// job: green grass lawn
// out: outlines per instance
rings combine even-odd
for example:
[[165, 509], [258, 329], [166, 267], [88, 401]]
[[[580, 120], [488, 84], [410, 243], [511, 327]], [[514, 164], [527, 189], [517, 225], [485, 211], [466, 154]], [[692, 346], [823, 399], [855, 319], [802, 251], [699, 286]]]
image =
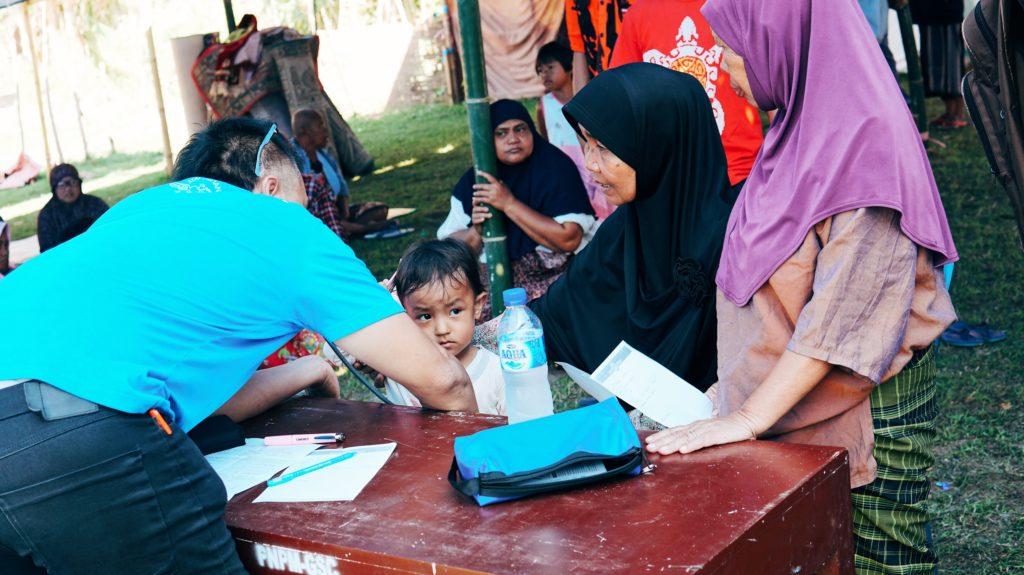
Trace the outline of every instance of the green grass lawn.
[[[960, 317], [971, 322], [987, 321], [1009, 333], [1006, 342], [970, 349], [941, 346], [938, 358], [942, 413], [938, 421], [937, 462], [932, 479], [951, 485], [948, 490], [934, 489], [929, 505], [937, 517], [935, 531], [944, 573], [1024, 573], [1024, 435], [1024, 378], [1019, 368], [1024, 362], [1024, 313], [1021, 286], [1024, 281], [1024, 256], [1019, 246], [1017, 228], [1005, 194], [991, 176], [975, 131], [970, 128], [955, 132], [932, 132], [949, 146], [944, 149], [931, 146], [929, 153], [960, 256], [950, 291]], [[931, 118], [939, 114], [937, 107], [931, 109]]]
[[[948, 488], [935, 487], [928, 505], [937, 517], [934, 528], [943, 574], [1024, 574], [1024, 381], [1020, 366], [1024, 364], [1024, 311], [1024, 255], [1018, 245], [1017, 230], [1005, 194], [992, 179], [975, 132], [970, 128], [955, 132], [932, 132], [949, 147], [931, 147], [929, 153], [961, 257], [951, 291], [960, 317], [972, 322], [987, 321], [1008, 332], [1007, 341], [970, 350], [942, 346], [938, 355], [941, 414], [938, 422], [937, 463], [931, 476]], [[375, 157], [378, 171], [351, 183], [353, 201], [381, 200], [393, 207], [415, 207], [418, 211], [403, 219], [402, 225], [416, 227], [412, 235], [390, 240], [355, 240], [351, 245], [378, 278], [390, 276], [406, 246], [417, 238], [431, 237], [448, 211], [450, 188], [471, 163], [465, 108], [440, 106], [417, 108], [376, 118], [354, 118], [351, 123], [362, 142]], [[112, 203], [134, 191], [162, 183], [162, 175], [146, 176], [95, 193]], [[159, 154], [104, 159], [89, 165], [97, 176], [110, 170], [159, 161]], [[563, 379], [554, 389], [557, 410], [574, 406], [581, 392]], [[14, 235], [21, 238], [34, 232], [35, 214], [13, 220]], [[345, 395], [353, 399], [368, 399], [370, 394], [345, 377]], [[931, 102], [931, 117], [938, 115], [937, 102]], [[0, 196], [0, 205], [6, 205], [6, 196]]]
[[[102, 158], [94, 158], [74, 163], [84, 181], [89, 181], [116, 171], [154, 164], [162, 160], [162, 154], [158, 152], [144, 152], [133, 154], [116, 153]], [[42, 195], [50, 195], [50, 190], [46, 173], [41, 173], [37, 179], [26, 187], [7, 190], [0, 190], [0, 207], [11, 205]]]

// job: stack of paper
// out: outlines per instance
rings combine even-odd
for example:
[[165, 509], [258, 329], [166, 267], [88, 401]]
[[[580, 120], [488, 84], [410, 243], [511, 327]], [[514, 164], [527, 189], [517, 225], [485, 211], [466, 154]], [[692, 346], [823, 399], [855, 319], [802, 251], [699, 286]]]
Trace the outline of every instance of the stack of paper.
[[317, 444], [281, 447], [275, 446], [271, 447], [265, 446], [262, 438], [247, 438], [245, 445], [205, 456], [226, 487], [228, 500], [237, 494], [267, 480], [280, 470], [303, 458], [321, 446]]
[[356, 456], [351, 458], [295, 478], [284, 483], [267, 488], [253, 502], [301, 502], [324, 501], [352, 501], [382, 468], [396, 447], [395, 443], [386, 444], [317, 451], [296, 462], [283, 472], [287, 474], [341, 455], [347, 452], [356, 452]]
[[600, 401], [616, 396], [638, 409], [646, 416], [667, 427], [675, 427], [711, 417], [713, 405], [705, 394], [657, 362], [622, 341], [591, 375], [569, 364], [559, 362], [569, 376], [587, 392]]

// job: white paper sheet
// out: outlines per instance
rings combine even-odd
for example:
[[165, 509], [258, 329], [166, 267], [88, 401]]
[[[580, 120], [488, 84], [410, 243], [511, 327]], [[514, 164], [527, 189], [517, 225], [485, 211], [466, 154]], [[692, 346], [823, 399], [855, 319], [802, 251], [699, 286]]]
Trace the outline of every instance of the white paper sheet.
[[596, 399], [603, 400], [598, 394], [613, 394], [635, 407], [650, 418], [667, 427], [672, 427], [711, 417], [713, 405], [705, 394], [660, 364], [622, 341], [590, 376], [570, 365], [563, 365], [568, 375]]
[[599, 401], [603, 401], [615, 395], [594, 379], [584, 371], [570, 364], [563, 362], [554, 362], [563, 368], [572, 380], [582, 387], [587, 393]]
[[279, 485], [266, 488], [253, 502], [302, 502], [325, 501], [352, 501], [382, 468], [396, 447], [395, 443], [384, 444], [318, 451], [307, 456], [286, 469], [284, 473], [289, 473], [351, 451], [357, 452], [356, 456], [301, 476]]
[[320, 444], [292, 446], [265, 446], [262, 438], [247, 438], [245, 445], [205, 456], [226, 487], [228, 501], [235, 495], [269, 479], [278, 471], [303, 458], [321, 446]]

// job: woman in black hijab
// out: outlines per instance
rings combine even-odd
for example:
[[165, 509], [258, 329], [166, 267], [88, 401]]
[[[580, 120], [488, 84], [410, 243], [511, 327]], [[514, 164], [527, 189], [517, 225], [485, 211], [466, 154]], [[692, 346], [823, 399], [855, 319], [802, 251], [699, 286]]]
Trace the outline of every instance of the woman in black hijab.
[[606, 71], [590, 82], [562, 110], [584, 141], [586, 165], [611, 202], [621, 206], [602, 224], [593, 240], [545, 295], [529, 304], [544, 325], [549, 361], [565, 361], [592, 372], [622, 339], [703, 391], [709, 387], [716, 378], [716, 326], [714, 281], [732, 201], [721, 139], [703, 86], [691, 76], [647, 63], [635, 63]]
[[482, 242], [478, 227], [489, 215], [484, 203], [505, 214], [508, 252], [515, 286], [526, 288], [530, 297], [539, 297], [564, 270], [572, 254], [584, 245], [584, 238], [595, 222], [594, 212], [576, 166], [569, 157], [538, 134], [529, 113], [522, 104], [509, 100], [497, 100], [490, 108], [497, 161], [497, 174], [481, 174], [489, 182], [477, 185], [473, 167], [466, 171], [453, 190], [450, 215], [438, 230], [438, 238], [451, 236], [464, 241], [479, 253]]
[[75, 167], [69, 164], [60, 164], [51, 170], [49, 180], [53, 196], [39, 213], [37, 224], [38, 239], [41, 253], [84, 232], [108, 209], [108, 205], [100, 198], [82, 193], [82, 181]]

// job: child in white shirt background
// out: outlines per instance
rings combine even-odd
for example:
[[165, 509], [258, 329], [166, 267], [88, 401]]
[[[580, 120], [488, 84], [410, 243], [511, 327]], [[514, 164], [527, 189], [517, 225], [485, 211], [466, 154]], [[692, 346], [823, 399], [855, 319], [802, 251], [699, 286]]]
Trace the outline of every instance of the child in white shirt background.
[[606, 219], [617, 207], [609, 202], [586, 168], [582, 148], [576, 133], [562, 113], [562, 108], [573, 96], [572, 65], [572, 50], [555, 42], [550, 42], [539, 49], [536, 61], [536, 71], [544, 86], [546, 92], [537, 103], [537, 129], [549, 142], [571, 158], [579, 171], [592, 206], [599, 221]]

